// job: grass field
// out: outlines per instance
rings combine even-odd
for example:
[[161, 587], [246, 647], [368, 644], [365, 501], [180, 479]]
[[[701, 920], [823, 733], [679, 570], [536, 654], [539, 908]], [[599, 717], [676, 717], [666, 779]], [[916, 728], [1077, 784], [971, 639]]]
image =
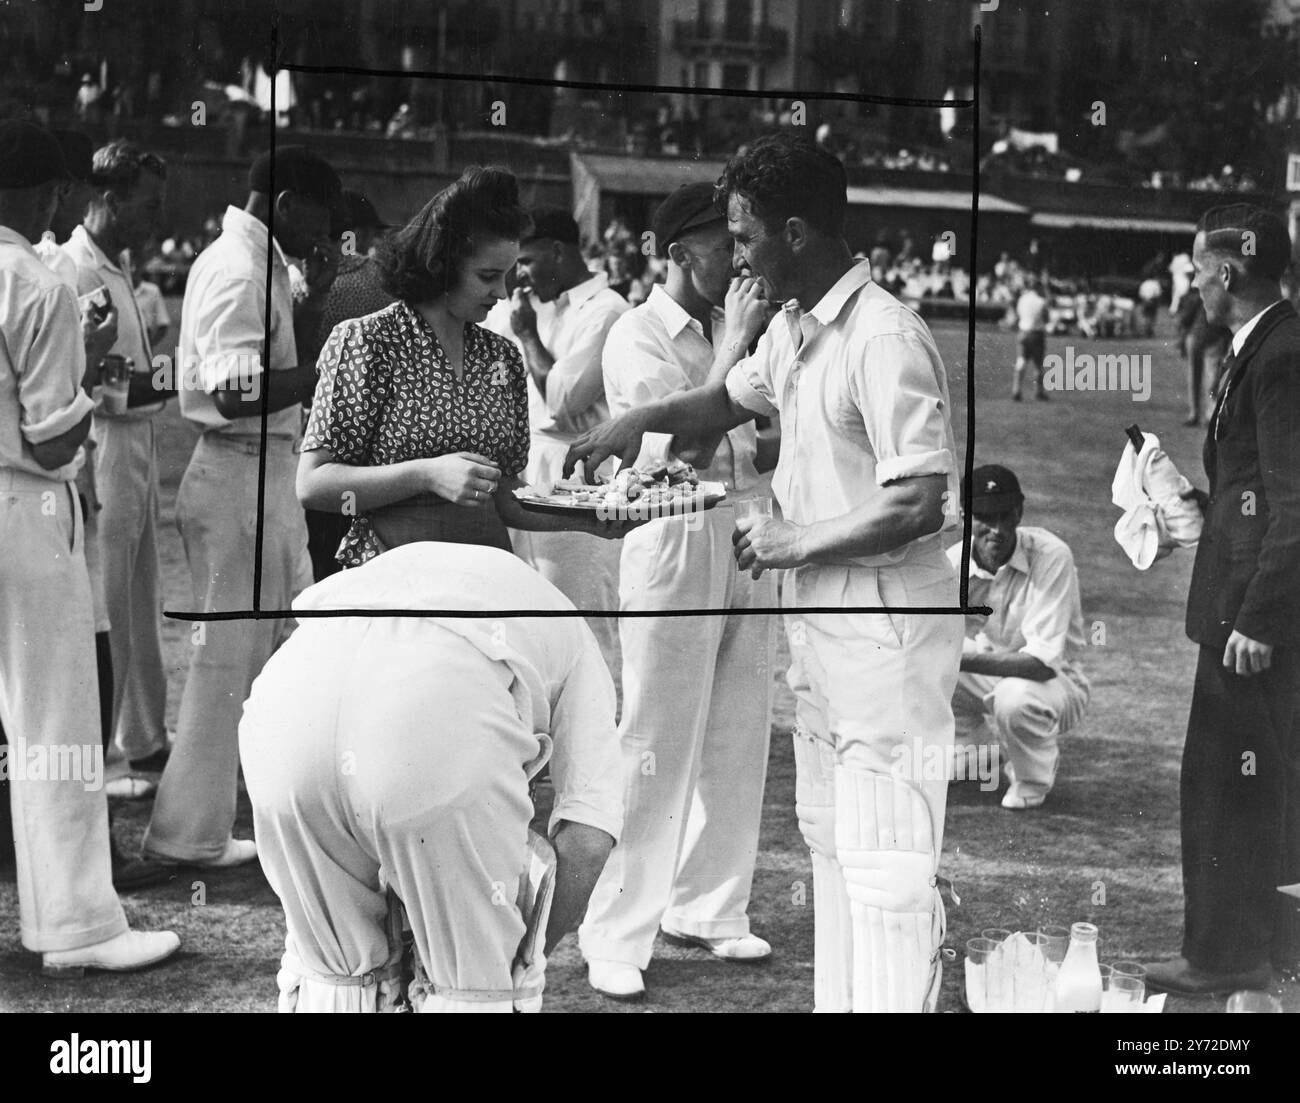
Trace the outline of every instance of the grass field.
[[[984, 926], [1017, 928], [1087, 919], [1101, 926], [1101, 960], [1158, 958], [1178, 953], [1182, 906], [1178, 854], [1178, 769], [1196, 653], [1181, 629], [1191, 555], [1181, 552], [1144, 574], [1133, 569], [1114, 541], [1110, 483], [1129, 422], [1156, 433], [1182, 471], [1202, 485], [1201, 430], [1181, 428], [1185, 407], [1182, 365], [1167, 340], [1091, 342], [1068, 338], [1077, 350], [1150, 353], [1154, 382], [1150, 402], [1136, 403], [1125, 393], [1060, 393], [1047, 403], [1012, 404], [1007, 397], [1014, 348], [1011, 334], [982, 327], [977, 340], [976, 462], [1003, 462], [1019, 474], [1028, 498], [1024, 523], [1047, 527], [1071, 544], [1078, 564], [1086, 625], [1105, 635], [1084, 657], [1093, 699], [1082, 726], [1064, 740], [1058, 785], [1043, 809], [1026, 815], [1001, 811], [997, 795], [970, 784], [951, 786], [942, 873], [952, 880], [961, 904], [949, 904], [948, 946], [960, 948]], [[0, 885], [0, 1010], [272, 1010], [283, 929], [279, 903], [256, 867], [228, 872], [181, 871], [169, 884], [123, 898], [130, 921], [142, 928], [171, 927], [183, 938], [181, 955], [164, 968], [136, 975], [55, 982], [40, 976], [38, 958], [19, 946], [13, 880]], [[589, 990], [574, 939], [565, 939], [548, 968], [547, 1011], [807, 1011], [812, 1001], [811, 868], [793, 814], [792, 700], [782, 682], [776, 711], [760, 851], [751, 909], [754, 930], [771, 940], [776, 952], [768, 965], [737, 967], [661, 941], [646, 977], [650, 998], [633, 1008], [605, 1000]], [[188, 580], [172, 520], [176, 488], [194, 439], [173, 406], [163, 418], [164, 488], [163, 554], [168, 608], [189, 608]], [[947, 323], [935, 329], [949, 372], [959, 446], [965, 446], [966, 330]], [[170, 673], [169, 723], [173, 723], [184, 676], [189, 626], [169, 621], [164, 629]], [[145, 803], [120, 807], [117, 834], [128, 846], [138, 845], [150, 807]], [[946, 973], [941, 1011], [958, 1008], [960, 961]], [[1222, 1001], [1170, 999], [1167, 1011], [1218, 1011]], [[1277, 988], [1289, 1011], [1300, 1011], [1300, 985]], [[251, 814], [242, 798], [235, 834], [251, 836]], [[1063, 352], [1068, 339], [1052, 339], [1048, 350]], [[192, 903], [201, 877], [207, 902]]]

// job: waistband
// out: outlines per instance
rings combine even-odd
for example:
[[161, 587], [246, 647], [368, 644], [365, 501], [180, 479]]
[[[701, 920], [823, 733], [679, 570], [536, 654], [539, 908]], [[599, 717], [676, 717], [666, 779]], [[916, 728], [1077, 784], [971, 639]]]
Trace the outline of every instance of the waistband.
[[61, 480], [35, 474], [21, 469], [0, 467], [0, 491], [12, 491], [30, 493], [42, 493], [68, 484], [72, 480]]
[[[259, 438], [232, 435], [213, 431], [201, 433], [200, 442], [209, 444], [255, 457], [261, 453], [261, 443]], [[268, 451], [282, 449], [292, 453], [296, 442], [290, 438], [274, 436], [267, 436]]]

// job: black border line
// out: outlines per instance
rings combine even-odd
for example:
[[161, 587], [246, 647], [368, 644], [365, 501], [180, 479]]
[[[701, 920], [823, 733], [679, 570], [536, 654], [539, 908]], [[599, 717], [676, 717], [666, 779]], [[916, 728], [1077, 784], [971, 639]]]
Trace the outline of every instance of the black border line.
[[[487, 74], [474, 75], [427, 70], [377, 69], [354, 66], [326, 66], [286, 63], [279, 61], [279, 9], [272, 7], [270, 28], [271, 72], [269, 135], [270, 185], [274, 194], [274, 155], [276, 147], [276, 77], [280, 71], [483, 82], [612, 92], [748, 98], [841, 101], [909, 107], [952, 107], [972, 110], [971, 273], [974, 277], [977, 254], [979, 183], [979, 121], [982, 27], [978, 22], [972, 29], [972, 98], [966, 99], [891, 97], [860, 93], [705, 88], [663, 85], [619, 84]], [[523, 617], [567, 618], [593, 616], [622, 618], [749, 615], [782, 615], [796, 611], [792, 608], [706, 609], [615, 611], [443, 610], [417, 609], [261, 610], [262, 557], [264, 537], [266, 456], [268, 434], [269, 388], [262, 386], [258, 488], [252, 609], [214, 612], [163, 610], [163, 618], [195, 622], [279, 619], [309, 619], [356, 616], [488, 618]], [[975, 282], [972, 277], [968, 287], [967, 437], [964, 461], [962, 564], [968, 563], [971, 542], [970, 481], [974, 454]], [[956, 608], [927, 606], [837, 607], [798, 607], [798, 613], [817, 614], [904, 613], [922, 615], [992, 614], [990, 606], [969, 607], [969, 577], [966, 569], [959, 569], [959, 604]], [[274, 201], [269, 214], [262, 371], [270, 371], [270, 323], [274, 238]]]
[[967, 567], [970, 561], [972, 534], [972, 474], [974, 465], [975, 425], [976, 298], [980, 181], [980, 66], [982, 43], [982, 25], [978, 23], [973, 28], [972, 132], [973, 149], [972, 200], [970, 216], [970, 278], [968, 282], [968, 313], [966, 443], [963, 464], [963, 510], [961, 567], [959, 571], [959, 604], [964, 610], [969, 604], [969, 573]]

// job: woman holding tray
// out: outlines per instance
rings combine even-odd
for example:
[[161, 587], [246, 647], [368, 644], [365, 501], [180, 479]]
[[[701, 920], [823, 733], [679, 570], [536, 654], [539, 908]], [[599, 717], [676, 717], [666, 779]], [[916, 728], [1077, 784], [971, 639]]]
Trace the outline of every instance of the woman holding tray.
[[513, 495], [528, 458], [529, 437], [526, 371], [515, 343], [479, 326], [493, 305], [506, 296], [505, 277], [514, 266], [528, 218], [519, 203], [516, 177], [501, 169], [473, 167], [431, 200], [408, 225], [390, 238], [378, 255], [385, 286], [399, 301], [382, 310], [336, 326], [318, 358], [320, 375], [299, 461], [296, 493], [304, 506], [354, 517], [335, 557], [346, 567], [358, 566], [391, 547], [419, 541], [483, 544], [511, 551], [507, 526], [530, 531], [582, 531], [606, 538], [620, 538], [629, 526], [581, 516], [557, 516], [525, 511]]

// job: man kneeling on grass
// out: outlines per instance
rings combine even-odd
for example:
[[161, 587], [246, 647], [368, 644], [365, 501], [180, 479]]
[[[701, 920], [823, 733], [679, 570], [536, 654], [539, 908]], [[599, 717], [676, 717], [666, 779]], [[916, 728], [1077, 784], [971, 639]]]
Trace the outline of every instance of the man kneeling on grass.
[[[1004, 466], [984, 465], [971, 472], [972, 544], [967, 568], [970, 606], [991, 606], [992, 615], [967, 616], [967, 632], [953, 704], [959, 750], [991, 729], [1000, 747], [1010, 785], [1001, 806], [1017, 812], [1041, 806], [1054, 783], [1059, 757], [1058, 738], [1079, 724], [1091, 689], [1076, 659], [1085, 644], [1077, 574], [1070, 548], [1054, 534], [1038, 527], [1021, 527], [1024, 498], [1015, 475]], [[960, 564], [962, 549], [960, 542], [947, 551], [954, 566]]]

